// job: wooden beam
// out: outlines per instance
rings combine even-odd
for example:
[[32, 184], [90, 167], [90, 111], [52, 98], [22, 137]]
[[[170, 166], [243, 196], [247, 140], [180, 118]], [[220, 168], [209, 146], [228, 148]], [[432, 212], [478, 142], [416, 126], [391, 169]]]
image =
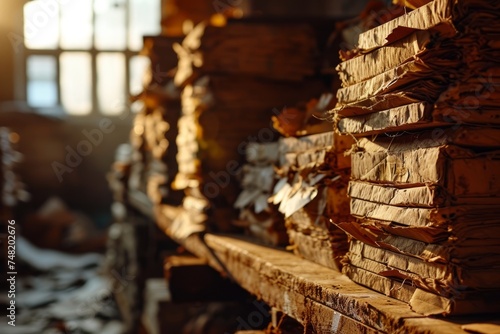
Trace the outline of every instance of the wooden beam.
[[488, 319], [464, 318], [451, 320], [426, 317], [412, 311], [406, 303], [390, 298], [354, 283], [341, 273], [300, 258], [287, 251], [260, 245], [250, 238], [234, 235], [194, 234], [186, 238], [179, 238], [170, 227], [171, 220], [176, 216], [178, 208], [161, 206], [155, 209], [156, 222], [164, 232], [196, 256], [206, 259], [208, 264], [234, 280], [245, 289], [273, 307], [290, 316], [317, 333], [341, 333], [348, 332], [371, 333], [383, 332], [392, 333], [427, 333], [431, 334], [446, 333], [465, 333], [461, 326], [468, 323], [488, 323]]

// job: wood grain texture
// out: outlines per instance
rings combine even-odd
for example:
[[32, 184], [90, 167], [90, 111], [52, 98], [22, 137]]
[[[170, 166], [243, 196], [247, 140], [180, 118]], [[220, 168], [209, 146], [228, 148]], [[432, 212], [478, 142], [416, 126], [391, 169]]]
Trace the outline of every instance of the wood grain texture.
[[196, 256], [206, 259], [211, 266], [234, 280], [241, 286], [271, 306], [285, 313], [316, 333], [427, 333], [431, 334], [446, 333], [467, 333], [461, 328], [466, 323], [490, 323], [487, 318], [465, 318], [451, 320], [426, 317], [412, 311], [407, 304], [388, 297], [356, 284], [340, 273], [333, 270], [300, 258], [286, 251], [257, 244], [247, 237], [231, 235], [194, 234], [186, 238], [178, 238], [169, 226], [179, 208], [162, 205], [154, 208], [157, 224], [164, 232]]

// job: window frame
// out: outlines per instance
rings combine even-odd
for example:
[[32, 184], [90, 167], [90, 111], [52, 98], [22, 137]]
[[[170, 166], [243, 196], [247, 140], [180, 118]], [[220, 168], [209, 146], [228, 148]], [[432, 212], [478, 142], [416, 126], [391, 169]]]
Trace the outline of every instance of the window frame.
[[[23, 43], [22, 67], [23, 95], [24, 99], [30, 107], [41, 111], [41, 113], [54, 115], [59, 114], [70, 117], [78, 117], [105, 116], [109, 117], [118, 116], [130, 113], [131, 109], [130, 97], [131, 61], [133, 57], [140, 56], [141, 50], [134, 50], [130, 49], [130, 42], [131, 0], [123, 0], [123, 5], [125, 8], [125, 14], [124, 31], [126, 38], [125, 48], [121, 49], [100, 49], [96, 48], [96, 35], [95, 37], [96, 17], [94, 7], [95, 2], [100, 0], [90, 0], [92, 8], [92, 41], [91, 48], [87, 49], [65, 49], [60, 47], [60, 34], [57, 48], [51, 49], [33, 49], [28, 47]], [[91, 64], [91, 108], [90, 112], [82, 115], [77, 114], [73, 114], [64, 108], [61, 99], [61, 64], [60, 57], [62, 53], [78, 53], [76, 52], [90, 54]], [[104, 114], [99, 106], [98, 93], [98, 83], [97, 58], [100, 53], [113, 53], [123, 55], [125, 60], [125, 77], [123, 109], [121, 112], [114, 114]], [[28, 97], [28, 85], [29, 81], [27, 68], [28, 64], [28, 60], [30, 56], [49, 56], [54, 57], [56, 65], [56, 82], [57, 104], [53, 106], [43, 107], [33, 106], [29, 104]], [[61, 11], [58, 11], [58, 24], [60, 32], [62, 23]], [[23, 12], [23, 30], [25, 17]], [[158, 22], [159, 27], [160, 29], [160, 22]]]

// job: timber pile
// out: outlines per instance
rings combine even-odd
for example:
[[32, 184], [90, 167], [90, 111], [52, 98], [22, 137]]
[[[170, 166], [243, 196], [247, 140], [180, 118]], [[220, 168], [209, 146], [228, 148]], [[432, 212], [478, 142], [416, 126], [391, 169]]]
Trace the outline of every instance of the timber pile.
[[318, 69], [317, 44], [314, 30], [307, 24], [281, 24], [273, 22], [253, 23], [246, 20], [230, 20], [222, 27], [209, 24], [199, 24], [188, 34], [182, 43], [175, 48], [179, 56], [179, 67], [175, 79], [177, 85], [181, 85], [205, 74], [246, 75], [268, 79], [273, 79], [287, 81], [301, 81], [306, 77], [315, 75]]
[[[285, 226], [283, 213], [278, 211], [278, 206], [270, 200], [278, 178], [288, 178], [288, 172], [291, 167], [287, 162], [280, 161], [280, 147], [283, 148], [285, 139], [281, 139], [281, 142], [260, 143], [250, 143], [246, 148], [246, 163], [242, 168], [241, 183], [242, 191], [236, 200], [235, 207], [240, 210], [239, 219], [236, 225], [244, 227], [249, 234], [255, 236], [264, 242], [275, 246], [288, 244], [288, 238]], [[331, 132], [332, 128], [331, 124], [315, 117], [323, 114], [331, 104], [334, 95], [324, 93], [319, 100], [314, 98], [306, 103], [302, 102], [295, 106], [284, 108], [272, 116], [273, 128], [285, 137], [303, 137], [308, 141], [308, 135]], [[331, 249], [336, 249], [327, 243], [325, 251], [329, 254], [324, 257], [333, 260]], [[276, 172], [281, 166], [287, 171]], [[290, 150], [293, 150], [293, 142], [290, 138]], [[347, 158], [340, 157], [345, 163]], [[312, 250], [302, 252], [310, 254]], [[296, 149], [301, 150], [300, 143]], [[303, 244], [306, 248], [312, 246]], [[326, 229], [320, 232], [325, 233]]]
[[151, 65], [145, 79], [145, 87], [142, 93], [134, 97], [134, 101], [140, 100], [143, 104], [143, 108], [135, 117], [130, 141], [133, 148], [132, 161], [128, 183], [129, 189], [139, 190], [147, 194], [153, 203], [164, 203], [179, 204], [182, 198], [182, 193], [176, 192], [171, 189], [171, 184], [177, 172], [177, 164], [176, 160], [177, 150], [176, 144], [177, 130], [177, 124], [180, 113], [180, 99], [179, 92], [173, 83], [174, 69], [176, 65], [176, 56], [172, 48], [173, 44], [180, 39], [160, 36], [144, 37], [144, 49], [141, 53], [148, 56]]
[[352, 154], [352, 172], [349, 187], [351, 213], [358, 221], [337, 224], [353, 236], [343, 270], [353, 281], [408, 303], [415, 311], [427, 315], [455, 315], [499, 312], [500, 280], [500, 198], [500, 152], [499, 107], [500, 60], [500, 3], [496, 1], [434, 0], [401, 17], [361, 34], [358, 43], [358, 56], [342, 63], [337, 67], [344, 87], [338, 91], [338, 105], [330, 112], [338, 131], [358, 137], [357, 151]]
[[121, 315], [128, 333], [137, 333], [140, 320], [144, 286], [149, 270], [147, 258], [157, 242], [150, 233], [149, 221], [136, 217], [130, 219], [131, 212], [127, 208], [133, 201], [129, 192], [144, 193], [154, 205], [166, 203], [174, 205], [181, 203], [183, 194], [172, 189], [171, 184], [177, 172], [176, 151], [177, 124], [180, 113], [180, 93], [173, 83], [173, 77], [177, 60], [172, 44], [180, 39], [161, 36], [149, 36], [144, 38], [144, 48], [141, 53], [149, 58], [150, 66], [144, 77], [143, 91], [139, 95], [132, 97], [132, 102], [141, 101], [142, 109], [135, 115], [130, 136], [130, 144], [123, 144], [117, 149], [115, 161], [108, 176], [108, 181], [114, 196], [112, 211], [115, 221], [109, 230], [107, 260], [107, 273], [115, 288], [123, 284], [115, 273], [125, 273], [129, 278], [126, 285], [112, 290], [115, 298], [118, 302]]
[[[232, 220], [238, 216], [233, 206], [240, 192], [236, 177], [237, 172], [244, 162], [244, 147], [250, 142], [269, 142], [278, 138], [269, 121], [273, 109], [308, 100], [325, 88], [323, 81], [316, 74], [314, 56], [316, 52], [314, 31], [307, 26], [266, 22], [228, 21], [226, 25], [219, 27], [203, 24], [197, 25], [181, 44], [175, 47], [179, 57], [179, 67], [175, 79], [177, 84], [183, 87], [181, 96], [182, 112], [178, 123], [179, 131], [177, 139], [178, 152], [177, 159], [179, 169], [174, 184], [175, 188], [185, 192], [181, 214], [177, 215], [172, 228], [176, 230], [178, 235], [187, 235], [205, 230], [208, 225], [218, 231], [233, 230]], [[280, 53], [284, 53], [289, 59], [285, 61]]]
[[302, 137], [296, 137], [280, 138], [279, 143], [279, 152], [278, 175], [280, 179], [275, 186], [272, 200], [275, 205], [279, 205], [279, 211], [284, 215], [286, 228], [295, 253], [309, 260], [334, 269], [339, 269], [339, 260], [347, 250], [347, 237], [344, 232], [328, 222], [328, 219], [340, 222], [349, 218], [349, 200], [347, 196], [347, 183], [349, 179], [350, 165], [349, 159], [344, 156], [344, 152], [351, 147], [352, 141], [347, 136], [339, 136], [330, 131]]
[[255, 237], [264, 242], [274, 246], [287, 245], [288, 239], [284, 225], [284, 220], [282, 214], [278, 212], [277, 207], [269, 203], [269, 199], [276, 182], [275, 173], [275, 165], [277, 164], [279, 156], [279, 147], [278, 142], [271, 142], [269, 143], [249, 143], [246, 148], [246, 163], [242, 166], [241, 184], [242, 190], [237, 199], [234, 206], [240, 210], [239, 219], [237, 225], [244, 227], [247, 233]]

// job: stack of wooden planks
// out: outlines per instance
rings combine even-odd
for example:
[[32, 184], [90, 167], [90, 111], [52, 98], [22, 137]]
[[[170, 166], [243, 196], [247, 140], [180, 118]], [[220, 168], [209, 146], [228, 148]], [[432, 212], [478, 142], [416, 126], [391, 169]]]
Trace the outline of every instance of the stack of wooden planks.
[[339, 260], [345, 253], [347, 249], [347, 237], [343, 231], [328, 222], [328, 218], [339, 222], [347, 220], [349, 215], [349, 201], [346, 195], [350, 169], [350, 161], [342, 154], [353, 145], [351, 139], [345, 136], [340, 136], [330, 131], [307, 136], [282, 138], [279, 141], [279, 155], [278, 174], [280, 178], [274, 189], [273, 203], [279, 205], [279, 210], [285, 217], [285, 222], [290, 241], [295, 252], [302, 257], [322, 265], [335, 269], [339, 269]]
[[278, 211], [276, 206], [268, 202], [276, 182], [275, 169], [279, 156], [279, 146], [278, 142], [271, 142], [269, 143], [249, 143], [246, 148], [246, 163], [243, 165], [240, 178], [242, 190], [237, 199], [234, 206], [240, 210], [239, 216], [238, 225], [243, 226], [247, 232], [265, 243], [275, 246], [284, 245], [288, 245], [288, 238], [285, 229], [283, 215]]
[[209, 24], [200, 24], [196, 26], [176, 49], [179, 55], [179, 66], [176, 76], [176, 84], [181, 85], [185, 82], [205, 74], [246, 75], [268, 79], [300, 82], [307, 76], [312, 76], [316, 74], [319, 66], [317, 55], [317, 43], [314, 30], [308, 24], [280, 24], [270, 20], [259, 22], [252, 22], [248, 20], [230, 20], [223, 26], [217, 26]]
[[500, 221], [499, 217], [500, 191], [500, 113], [498, 108], [500, 101], [500, 34], [500, 2], [485, 0], [436, 0], [423, 5], [409, 13], [359, 35], [357, 56], [342, 63], [337, 67], [344, 87], [338, 91], [338, 104], [330, 113], [339, 132], [357, 137], [357, 149], [352, 155], [352, 172], [349, 190], [351, 213], [358, 220], [336, 224], [353, 236], [343, 271], [354, 281], [410, 304], [413, 310], [426, 315], [442, 314], [447, 315], [498, 313], [500, 309]]
[[269, 123], [273, 110], [305, 101], [322, 92], [325, 84], [317, 74], [314, 56], [317, 50], [315, 33], [309, 26], [262, 21], [256, 22], [241, 20], [228, 22], [223, 26], [214, 26], [204, 23], [197, 26], [188, 34], [182, 43], [175, 46], [179, 59], [179, 65], [175, 80], [182, 89], [181, 99], [182, 109], [178, 125], [178, 171], [173, 185], [186, 193], [182, 206], [183, 211], [177, 215], [174, 225], [182, 229], [186, 235], [205, 230], [207, 226], [220, 231], [228, 231], [234, 228], [230, 221], [238, 216], [233, 206], [240, 192], [236, 176], [237, 172], [244, 162], [245, 146], [250, 142], [268, 142], [276, 139], [277, 135]]
[[[283, 108], [272, 116], [273, 127], [283, 136], [278, 142], [248, 144], [246, 148], [246, 163], [242, 169], [241, 184], [243, 189], [236, 200], [235, 207], [241, 210], [237, 225], [244, 226], [250, 234], [271, 245], [287, 245], [290, 237], [294, 250], [299, 254], [311, 260], [337, 268], [336, 260], [346, 251], [345, 234], [327, 223], [327, 215], [330, 210], [333, 216], [338, 215], [339, 211], [348, 212], [347, 196], [345, 192], [349, 173], [350, 159], [344, 156], [343, 152], [353, 144], [349, 137], [333, 135], [332, 124], [314, 116], [323, 114], [330, 104], [333, 96], [327, 93], [318, 98], [290, 107]], [[325, 190], [325, 184], [330, 183], [328, 177], [338, 177], [330, 168], [342, 175], [343, 182], [333, 182], [335, 186], [318, 196], [316, 189], [311, 193], [305, 194], [307, 185], [302, 184], [302, 177], [306, 177], [310, 181], [316, 177], [320, 178], [327, 177], [322, 182], [313, 184], [313, 188]], [[335, 189], [338, 185], [343, 192], [343, 204], [339, 204]], [[299, 203], [297, 195], [307, 197], [312, 203]], [[328, 206], [324, 206], [330, 192], [333, 199]], [[314, 216], [303, 220], [299, 215]], [[285, 228], [285, 215], [287, 215], [287, 228]], [[334, 140], [336, 149], [331, 148]], [[295, 210], [301, 212], [292, 214]]]
[[153, 203], [160, 203], [179, 204], [182, 198], [182, 193], [171, 190], [171, 184], [177, 172], [177, 164], [176, 160], [177, 150], [176, 144], [177, 130], [177, 124], [180, 114], [180, 93], [173, 83], [173, 70], [176, 65], [176, 56], [171, 45], [180, 39], [160, 36], [149, 36], [144, 38], [144, 48], [141, 52], [150, 59], [150, 65], [144, 89], [134, 100], [142, 102], [142, 110], [135, 116], [130, 141], [133, 149], [132, 160], [128, 182], [129, 189], [139, 190], [147, 194]]

